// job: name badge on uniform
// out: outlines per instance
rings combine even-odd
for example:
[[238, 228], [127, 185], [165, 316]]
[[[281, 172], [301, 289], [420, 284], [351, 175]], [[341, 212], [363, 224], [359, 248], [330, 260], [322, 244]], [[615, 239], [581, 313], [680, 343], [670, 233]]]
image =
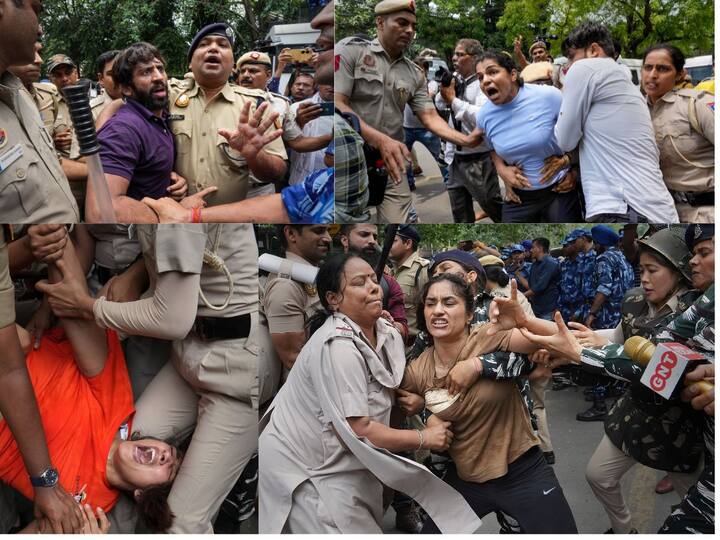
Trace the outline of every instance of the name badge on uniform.
[[177, 121], [181, 121], [185, 119], [185, 115], [176, 114], [172, 114], [168, 116], [166, 120], [169, 122]]
[[4, 154], [0, 155], [0, 173], [7, 169], [12, 164], [23, 156], [24, 152], [23, 146], [19, 143], [14, 146], [7, 152]]
[[353, 329], [347, 326], [336, 326], [336, 330], [340, 336], [347, 337], [352, 337], [353, 335]]
[[186, 94], [182, 94], [176, 99], [175, 104], [177, 107], [184, 108], [188, 106], [189, 104], [189, 98]]

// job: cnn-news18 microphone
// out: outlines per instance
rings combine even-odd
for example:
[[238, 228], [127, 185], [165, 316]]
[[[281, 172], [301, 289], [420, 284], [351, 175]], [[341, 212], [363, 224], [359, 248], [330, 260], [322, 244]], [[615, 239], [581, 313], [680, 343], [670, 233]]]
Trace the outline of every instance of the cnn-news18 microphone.
[[[625, 341], [624, 348], [630, 358], [637, 363], [646, 367], [642, 377], [641, 382], [656, 393], [668, 399], [670, 398], [689, 365], [694, 368], [692, 364], [700, 360], [704, 360], [705, 356], [694, 351], [682, 344], [674, 342], [662, 343], [656, 346], [650, 341], [640, 336], [634, 336]], [[706, 380], [684, 384], [698, 384], [702, 393], [710, 392], [715, 387], [712, 383]]]

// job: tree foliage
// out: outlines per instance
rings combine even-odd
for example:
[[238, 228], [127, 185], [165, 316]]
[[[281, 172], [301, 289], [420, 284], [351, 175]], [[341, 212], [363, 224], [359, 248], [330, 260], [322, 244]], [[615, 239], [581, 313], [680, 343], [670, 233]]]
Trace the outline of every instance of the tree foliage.
[[44, 34], [44, 59], [55, 53], [67, 53], [81, 68], [83, 75], [94, 77], [96, 59], [102, 52], [112, 49], [121, 49], [137, 41], [149, 41], [158, 47], [168, 63], [168, 72], [181, 76], [187, 69], [187, 49], [195, 33], [204, 26], [213, 22], [226, 22], [234, 28], [236, 36], [236, 54], [252, 49], [254, 41], [264, 38], [271, 26], [309, 20], [305, 0], [46, 0], [41, 18]]
[[[512, 50], [514, 37], [523, 35], [525, 52], [538, 35], [557, 35], [551, 41], [551, 53], [560, 56], [560, 43], [578, 23], [589, 18], [603, 22], [621, 43], [623, 57], [637, 59], [648, 45], [659, 42], [669, 42], [679, 46], [688, 56], [711, 53], [714, 37], [714, 7], [711, 0], [441, 0], [416, 0], [418, 25], [417, 37], [407, 55], [411, 57], [424, 48], [436, 49], [440, 57], [450, 60], [455, 42], [461, 38], [476, 38], [487, 48], [502, 48]], [[339, 0], [336, 4], [336, 39], [358, 34], [375, 35], [374, 10], [376, 0]]]

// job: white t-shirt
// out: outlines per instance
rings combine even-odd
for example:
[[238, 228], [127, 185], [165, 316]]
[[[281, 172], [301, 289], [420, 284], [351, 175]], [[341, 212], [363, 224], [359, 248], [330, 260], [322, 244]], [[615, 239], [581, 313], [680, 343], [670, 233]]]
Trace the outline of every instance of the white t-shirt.
[[558, 145], [566, 152], [580, 145], [580, 162], [583, 188], [588, 218], [603, 213], [626, 213], [628, 204], [652, 222], [679, 222], [678, 216], [671, 196], [663, 181], [653, 127], [645, 99], [628, 78], [626, 71], [611, 58], [588, 58], [573, 63], [565, 78], [562, 104], [555, 130]]
[[[290, 166], [289, 181], [290, 185], [301, 183], [307, 176], [315, 171], [326, 167], [324, 162], [325, 150], [321, 149], [313, 152], [292, 152], [290, 159]], [[308, 122], [302, 129], [302, 135], [309, 137], [313, 137], [320, 136], [332, 133], [333, 129], [333, 116], [321, 116]], [[305, 100], [294, 103], [289, 107], [295, 116], [300, 104], [306, 102], [321, 104], [323, 101], [318, 92], [311, 97]]]

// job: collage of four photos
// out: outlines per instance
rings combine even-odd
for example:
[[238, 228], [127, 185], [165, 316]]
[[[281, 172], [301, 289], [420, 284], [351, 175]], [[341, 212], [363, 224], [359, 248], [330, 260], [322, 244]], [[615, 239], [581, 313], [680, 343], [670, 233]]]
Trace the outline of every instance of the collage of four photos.
[[714, 534], [714, 518], [714, 172], [714, 3], [709, 0], [613, 0], [540, 3], [526, 0], [0, 0], [0, 351], [0, 534]]

